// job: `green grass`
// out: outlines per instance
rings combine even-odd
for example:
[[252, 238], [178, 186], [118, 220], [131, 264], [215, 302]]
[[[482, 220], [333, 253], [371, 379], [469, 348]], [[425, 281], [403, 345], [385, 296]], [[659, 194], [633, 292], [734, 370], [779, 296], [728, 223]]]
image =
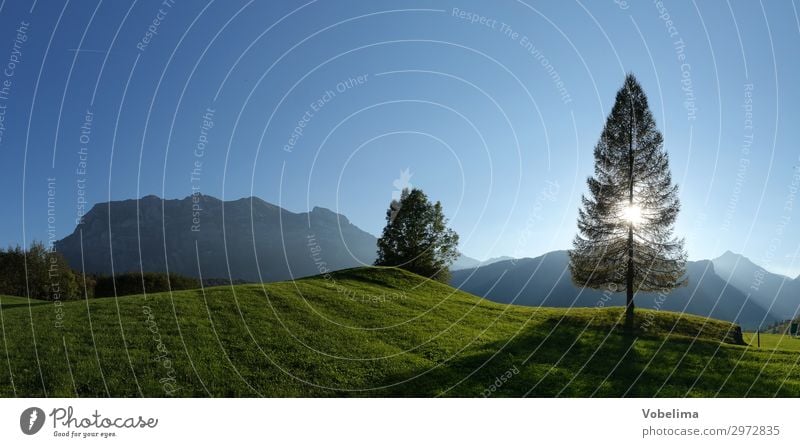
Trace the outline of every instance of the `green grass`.
[[[787, 335], [777, 334], [766, 334], [762, 333], [760, 336], [760, 350], [800, 351], [800, 338]], [[745, 333], [744, 336], [745, 341], [753, 348], [758, 348], [757, 337], [755, 333]]]
[[[396, 269], [362, 268], [333, 273], [332, 280], [318, 277], [291, 282], [216, 288], [150, 295], [55, 303], [0, 296], [2, 327], [0, 350], [0, 396], [334, 396], [624, 396], [800, 396], [800, 371], [797, 352], [762, 350], [731, 344], [730, 323], [666, 312], [636, 311], [637, 322], [653, 321], [648, 330], [629, 338], [620, 329], [621, 308], [589, 309], [557, 309], [499, 305]], [[502, 384], [493, 391], [487, 391], [495, 382]]]

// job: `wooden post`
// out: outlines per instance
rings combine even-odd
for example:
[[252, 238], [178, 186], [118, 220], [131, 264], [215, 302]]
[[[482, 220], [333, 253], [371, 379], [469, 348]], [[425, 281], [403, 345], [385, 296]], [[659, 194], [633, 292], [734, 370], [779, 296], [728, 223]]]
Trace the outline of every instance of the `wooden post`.
[[757, 338], [758, 348], [760, 348], [760, 328], [758, 328], [757, 331]]

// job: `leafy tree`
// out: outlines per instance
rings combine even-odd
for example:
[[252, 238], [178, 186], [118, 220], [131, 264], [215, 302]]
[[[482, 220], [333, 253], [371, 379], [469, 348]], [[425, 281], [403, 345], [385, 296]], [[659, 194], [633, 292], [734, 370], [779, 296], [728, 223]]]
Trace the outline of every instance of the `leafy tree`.
[[579, 212], [578, 225], [579, 232], [570, 251], [570, 267], [573, 280], [577, 285], [598, 289], [607, 289], [613, 292], [624, 289], [626, 293], [626, 328], [633, 328], [634, 295], [640, 291], [667, 291], [685, 284], [684, 280], [686, 256], [682, 240], [673, 237], [673, 227], [680, 208], [677, 185], [672, 184], [667, 153], [663, 146], [663, 137], [656, 127], [643, 90], [633, 75], [629, 74], [616, 96], [616, 100], [594, 151], [595, 163], [594, 176], [588, 179], [589, 196], [582, 197], [582, 208]]
[[16, 296], [26, 296], [25, 275], [24, 267], [25, 259], [25, 251], [18, 245], [15, 247], [9, 247], [8, 249], [0, 251], [0, 294]]
[[415, 188], [410, 190], [406, 188], [402, 192], [400, 200], [392, 200], [386, 215], [387, 223], [378, 242], [378, 254], [375, 264], [381, 266], [395, 266], [446, 283], [450, 276], [449, 267], [459, 255], [457, 248], [459, 235], [447, 226], [447, 221], [444, 216], [440, 202], [431, 203], [422, 191]]
[[0, 294], [12, 295], [45, 300], [63, 300], [74, 299], [82, 297], [77, 277], [61, 254], [50, 249], [40, 242], [34, 241], [26, 251], [19, 246], [0, 251]]

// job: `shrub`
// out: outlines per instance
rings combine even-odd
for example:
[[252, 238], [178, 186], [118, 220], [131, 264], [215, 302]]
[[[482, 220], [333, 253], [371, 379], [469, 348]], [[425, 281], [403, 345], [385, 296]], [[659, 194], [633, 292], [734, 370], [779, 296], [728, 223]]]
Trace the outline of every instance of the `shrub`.
[[99, 276], [95, 278], [96, 284], [94, 288], [94, 297], [108, 297], [139, 294], [164, 292], [172, 290], [182, 290], [200, 288], [200, 281], [196, 279], [187, 277], [173, 273], [168, 274], [159, 272], [129, 272], [111, 276]]

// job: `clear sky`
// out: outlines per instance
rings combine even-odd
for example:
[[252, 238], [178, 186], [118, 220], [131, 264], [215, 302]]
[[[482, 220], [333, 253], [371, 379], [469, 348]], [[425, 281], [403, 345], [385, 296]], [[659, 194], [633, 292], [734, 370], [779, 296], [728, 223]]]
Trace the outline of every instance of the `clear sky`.
[[676, 234], [685, 236], [690, 259], [714, 258], [726, 250], [742, 253], [771, 270], [795, 276], [799, 273], [800, 209], [797, 196], [800, 179], [800, 61], [800, 27], [796, 6], [790, 1], [592, 1], [310, 1], [120, 2], [2, 1], [0, 8], [0, 160], [3, 197], [0, 243], [9, 244], [70, 234], [83, 204], [153, 195], [179, 199], [197, 191], [226, 199], [255, 195], [298, 213], [320, 205], [338, 211], [364, 230], [379, 235], [386, 208], [397, 188], [409, 183], [441, 201], [467, 255], [482, 259], [500, 255], [531, 256], [571, 246], [579, 200], [592, 169], [592, 150], [626, 72], [634, 72], [644, 88], [665, 141], [683, 205]]

